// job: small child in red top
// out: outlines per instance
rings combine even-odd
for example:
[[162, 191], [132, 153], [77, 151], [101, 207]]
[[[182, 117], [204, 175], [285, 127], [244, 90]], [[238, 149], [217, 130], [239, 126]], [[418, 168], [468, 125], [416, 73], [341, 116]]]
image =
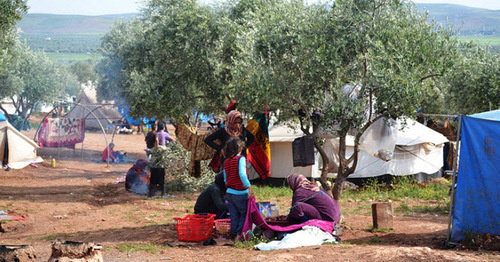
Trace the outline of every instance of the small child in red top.
[[231, 235], [236, 241], [240, 240], [247, 212], [248, 199], [253, 196], [250, 182], [247, 175], [246, 166], [246, 158], [240, 154], [244, 150], [245, 144], [243, 141], [236, 137], [232, 137], [227, 141], [223, 151], [226, 158], [223, 171], [224, 175], [224, 180], [226, 184], [226, 193], [225, 197], [228, 201], [228, 206], [230, 214], [231, 224]]

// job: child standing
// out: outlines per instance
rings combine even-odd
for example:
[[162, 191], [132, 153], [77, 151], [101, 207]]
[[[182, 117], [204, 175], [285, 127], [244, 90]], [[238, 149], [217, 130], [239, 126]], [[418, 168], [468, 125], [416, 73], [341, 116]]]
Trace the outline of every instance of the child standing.
[[231, 224], [230, 226], [231, 230], [231, 235], [236, 241], [240, 240], [241, 235], [245, 220], [246, 219], [247, 207], [249, 196], [253, 196], [251, 185], [246, 172], [246, 158], [240, 154], [245, 147], [245, 143], [237, 137], [232, 137], [227, 141], [223, 151], [226, 158], [223, 171], [224, 173], [224, 180], [226, 184], [226, 198], [229, 202], [228, 206], [230, 214]]

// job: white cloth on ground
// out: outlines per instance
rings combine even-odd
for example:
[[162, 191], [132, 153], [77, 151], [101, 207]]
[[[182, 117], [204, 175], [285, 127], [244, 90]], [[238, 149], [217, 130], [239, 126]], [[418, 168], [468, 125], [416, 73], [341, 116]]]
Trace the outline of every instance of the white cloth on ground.
[[288, 234], [280, 241], [273, 241], [266, 243], [260, 243], [254, 246], [256, 248], [263, 251], [281, 249], [294, 248], [304, 246], [309, 246], [320, 245], [324, 243], [337, 243], [337, 238], [331, 234], [324, 231], [317, 227], [313, 226], [304, 226], [301, 230]]

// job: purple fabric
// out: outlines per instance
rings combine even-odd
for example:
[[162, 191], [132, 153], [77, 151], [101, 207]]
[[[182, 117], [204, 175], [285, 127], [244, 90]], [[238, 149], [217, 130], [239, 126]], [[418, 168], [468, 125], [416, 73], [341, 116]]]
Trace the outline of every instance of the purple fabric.
[[245, 222], [243, 228], [242, 232], [242, 236], [244, 239], [248, 239], [250, 235], [245, 233], [252, 230], [252, 224], [255, 224], [261, 228], [270, 230], [283, 232], [296, 230], [301, 228], [304, 226], [315, 226], [326, 232], [330, 233], [333, 232], [335, 226], [335, 222], [328, 221], [315, 219], [312, 219], [300, 224], [296, 224], [283, 227], [282, 226], [270, 225], [266, 223], [264, 219], [261, 215], [255, 201], [254, 197], [248, 200], [247, 214]]
[[[333, 221], [339, 223], [341, 215], [340, 208], [336, 202], [327, 192], [322, 189], [321, 188], [319, 192], [315, 192], [302, 187], [299, 187], [293, 192], [292, 205], [290, 213], [293, 219], [299, 219], [299, 217], [293, 217], [299, 214], [308, 209], [302, 210], [298, 203], [304, 203], [308, 204], [317, 210], [321, 216], [321, 220]], [[307, 213], [304, 214], [308, 216], [316, 213]], [[308, 218], [315, 218], [314, 214], [313, 216]], [[297, 207], [299, 210], [295, 210]]]

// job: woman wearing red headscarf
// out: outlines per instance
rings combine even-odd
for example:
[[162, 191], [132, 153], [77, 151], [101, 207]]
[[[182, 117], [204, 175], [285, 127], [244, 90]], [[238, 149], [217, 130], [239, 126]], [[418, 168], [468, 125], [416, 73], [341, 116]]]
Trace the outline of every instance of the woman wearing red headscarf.
[[341, 216], [340, 209], [335, 200], [325, 191], [309, 181], [308, 179], [301, 174], [296, 173], [288, 176], [287, 178], [287, 182], [293, 192], [292, 203], [289, 214], [287, 217], [290, 222], [295, 223], [302, 223], [310, 219], [317, 219], [329, 221], [333, 221], [338, 224]]
[[[243, 125], [243, 121], [241, 116], [241, 112], [233, 110], [227, 114], [224, 128], [220, 128], [205, 138], [204, 142], [208, 145], [216, 150], [215, 157], [220, 157], [220, 162], [214, 163], [216, 161], [212, 161], [211, 166], [214, 167], [214, 171], [222, 170], [223, 165], [225, 158], [222, 153], [220, 154], [226, 143], [231, 137], [238, 137], [245, 142], [246, 148], [242, 151], [242, 155], [246, 156], [246, 149], [254, 142], [255, 138], [253, 134], [247, 129]], [[215, 143], [218, 139], [221, 143]]]

